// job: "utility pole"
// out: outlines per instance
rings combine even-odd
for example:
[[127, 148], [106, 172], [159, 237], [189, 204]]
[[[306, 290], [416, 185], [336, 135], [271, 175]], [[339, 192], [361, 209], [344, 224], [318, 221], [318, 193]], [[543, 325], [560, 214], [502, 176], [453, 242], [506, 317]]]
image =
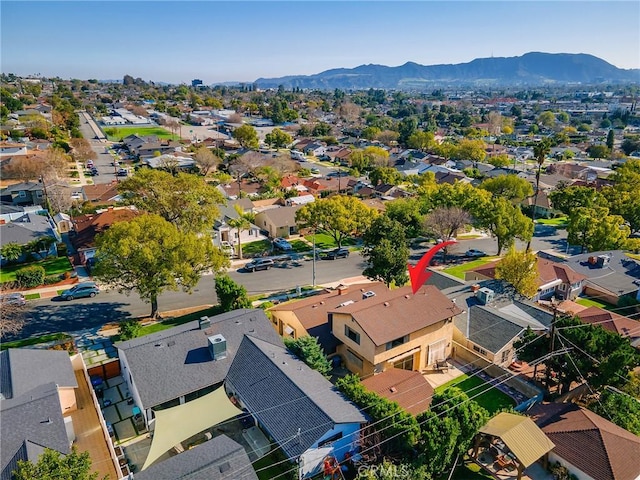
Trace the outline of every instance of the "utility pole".
[[[550, 337], [549, 346], [549, 351], [547, 363], [551, 357], [555, 349], [555, 333], [557, 318], [557, 311], [558, 313], [557, 305], [552, 300], [553, 315], [553, 319], [551, 325]], [[548, 391], [549, 389], [550, 369], [546, 363], [545, 365], [545, 385]]]
[[314, 228], [313, 233], [313, 245], [312, 258], [313, 256], [312, 263], [312, 285], [315, 289], [316, 285], [316, 248], [315, 237], [316, 231]]

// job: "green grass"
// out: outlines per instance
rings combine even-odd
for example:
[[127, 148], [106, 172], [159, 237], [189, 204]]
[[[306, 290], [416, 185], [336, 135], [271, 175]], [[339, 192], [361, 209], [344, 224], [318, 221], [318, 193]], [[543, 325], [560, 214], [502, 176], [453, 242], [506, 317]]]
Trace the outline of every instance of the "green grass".
[[132, 134], [136, 134], [142, 136], [156, 135], [158, 138], [163, 139], [179, 140], [180, 136], [173, 134], [162, 127], [154, 126], [130, 126], [126, 127], [104, 127], [105, 133], [115, 129], [115, 134], [111, 135], [107, 135], [108, 140], [117, 142], [117, 141]]
[[464, 280], [466, 271], [470, 270], [491, 262], [497, 259], [499, 257], [484, 257], [463, 264], [450, 267], [443, 271], [448, 274]]
[[0, 350], [4, 350], [10, 348], [19, 348], [44, 343], [70, 338], [70, 336], [64, 333], [55, 333], [42, 336], [32, 337], [25, 339], [8, 342], [3, 342], [0, 346]]
[[546, 225], [552, 226], [559, 227], [563, 228], [567, 226], [568, 218], [565, 216], [561, 216], [563, 217], [559, 217], [550, 219], [537, 219], [536, 221], [541, 224]]
[[310, 245], [304, 241], [297, 239], [299, 240], [294, 240], [290, 241], [294, 251], [298, 253], [312, 250], [312, 249], [311, 245]]
[[73, 270], [67, 257], [51, 257], [44, 260], [36, 262], [5, 266], [0, 271], [0, 282], [16, 281], [15, 272], [20, 269], [29, 266], [39, 265], [44, 267], [46, 276], [60, 274]]
[[[338, 246], [334, 239], [330, 236], [326, 234], [320, 233], [315, 234], [315, 243], [317, 249], [324, 249], [335, 248]], [[342, 241], [342, 246], [352, 246], [357, 244], [356, 239], [352, 238], [348, 238]], [[313, 243], [313, 235], [308, 235], [304, 237], [309, 243], [311, 246]]]
[[440, 386], [435, 389], [436, 394], [441, 393], [450, 387], [454, 386], [465, 392], [470, 398], [478, 395], [473, 399], [492, 414], [504, 408], [516, 406], [514, 400], [503, 392], [493, 387], [488, 388], [489, 386], [485, 381], [476, 376], [471, 377], [465, 374]]
[[32, 300], [41, 298], [39, 293], [32, 293], [34, 294], [29, 294], [25, 295], [25, 299], [28, 300]]
[[[486, 480], [495, 478], [485, 471], [477, 464], [469, 460], [468, 459], [465, 463], [458, 465], [451, 479], [454, 480]], [[448, 473], [437, 479], [440, 480], [446, 480], [449, 478]]]
[[[142, 327], [138, 336], [139, 337], [168, 329], [196, 320], [204, 316], [213, 316], [222, 313], [218, 305], [177, 317], [171, 318], [155, 324], [147, 325]], [[118, 334], [111, 337], [112, 342], [117, 342], [120, 338]]]
[[607, 310], [611, 310], [615, 308], [615, 306], [600, 301], [587, 298], [579, 298], [574, 301], [581, 305], [586, 307], [590, 307], [595, 306]]
[[242, 245], [243, 256], [254, 256], [259, 255], [270, 250], [271, 248], [271, 242], [266, 239], [262, 240], [245, 244]]
[[[257, 470], [257, 475], [260, 480], [269, 480], [275, 478], [286, 480], [291, 478], [295, 472], [293, 463], [282, 461], [286, 458], [279, 449], [270, 452], [269, 454], [253, 462], [253, 467], [256, 472]], [[292, 472], [288, 475], [284, 472]]]

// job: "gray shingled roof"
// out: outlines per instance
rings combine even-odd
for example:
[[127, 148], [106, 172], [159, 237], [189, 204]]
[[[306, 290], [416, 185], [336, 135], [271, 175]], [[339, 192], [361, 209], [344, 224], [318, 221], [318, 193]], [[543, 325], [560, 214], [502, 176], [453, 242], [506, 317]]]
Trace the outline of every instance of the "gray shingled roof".
[[67, 351], [60, 351], [33, 349], [10, 349], [0, 354], [0, 369], [2, 382], [1, 393], [4, 398], [18, 397], [41, 385], [47, 384], [51, 382], [61, 387], [77, 388], [78, 384]]
[[427, 270], [431, 272], [431, 275], [425, 283], [427, 285], [433, 285], [440, 290], [444, 290], [453, 287], [457, 287], [463, 285], [467, 285], [466, 282], [458, 278], [440, 271], [438, 271], [428, 268]]
[[[628, 257], [620, 250], [610, 251], [593, 252], [579, 255], [568, 258], [566, 262], [574, 271], [587, 277], [587, 282], [604, 289], [614, 294], [619, 296], [635, 292], [640, 288], [640, 263]], [[611, 255], [610, 264], [602, 269], [588, 263], [588, 258], [592, 256], [599, 256], [601, 255]]]
[[0, 243], [3, 245], [13, 242], [22, 245], [43, 236], [54, 236], [51, 225], [46, 217], [34, 214], [26, 214], [20, 219], [7, 224], [0, 225]]
[[192, 449], [155, 464], [141, 472], [135, 474], [135, 480], [173, 480], [188, 477], [189, 480], [257, 480], [258, 478], [243, 447], [225, 435], [221, 435]]
[[296, 458], [316, 442], [336, 424], [345, 423], [363, 423], [367, 420], [362, 413], [339, 393], [321, 374], [311, 369], [286, 350], [283, 346], [278, 346], [247, 336], [243, 340], [239, 351], [227, 375], [227, 383], [238, 395], [249, 411], [253, 413], [260, 424], [281, 447], [289, 458]]
[[[254, 336], [279, 345], [283, 342], [273, 328], [262, 310], [247, 309], [230, 312], [210, 318], [210, 327], [200, 331], [197, 321], [192, 322], [153, 334], [116, 344], [120, 355], [125, 357], [144, 407], [149, 408], [209, 386], [216, 385], [224, 380], [245, 334]], [[217, 334], [223, 335], [227, 344], [227, 358], [214, 361], [208, 352], [208, 337]]]
[[65, 454], [70, 453], [70, 444], [67, 437], [58, 394], [58, 390], [54, 382], [29, 390], [28, 395], [1, 401], [0, 406], [0, 436], [1, 480], [10, 480], [12, 471], [16, 468], [18, 460], [37, 460], [37, 454], [42, 452], [41, 447], [53, 449]]

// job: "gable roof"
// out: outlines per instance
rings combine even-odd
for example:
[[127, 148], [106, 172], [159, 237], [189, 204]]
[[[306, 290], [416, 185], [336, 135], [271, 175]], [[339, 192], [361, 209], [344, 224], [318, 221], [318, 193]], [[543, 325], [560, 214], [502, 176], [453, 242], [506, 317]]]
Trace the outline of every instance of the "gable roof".
[[114, 223], [131, 220], [141, 214], [138, 211], [130, 208], [113, 208], [111, 207], [106, 210], [95, 214], [87, 214], [72, 218], [76, 234], [70, 238], [76, 249], [87, 248], [93, 247], [96, 235], [105, 231]]
[[[202, 331], [197, 320], [166, 330], [116, 344], [120, 355], [125, 357], [144, 408], [152, 407], [206, 387], [221, 383], [225, 378], [244, 336], [251, 335], [276, 344], [282, 342], [262, 310], [252, 309], [242, 309], [208, 318], [211, 325]], [[208, 337], [220, 333], [226, 340], [227, 357], [223, 359], [213, 360], [208, 351]]]
[[292, 226], [296, 225], [295, 218], [297, 210], [302, 206], [285, 206], [283, 207], [273, 208], [267, 209], [255, 215], [258, 216], [264, 216], [268, 218], [271, 223], [277, 227], [288, 225]]
[[536, 423], [555, 444], [553, 451], [559, 456], [577, 467], [592, 478], [600, 480], [633, 480], [640, 476], [640, 463], [631, 459], [640, 459], [640, 438], [590, 411], [571, 403], [538, 404], [532, 407], [528, 413]]
[[49, 383], [30, 390], [27, 395], [0, 401], [0, 415], [2, 420], [0, 424], [0, 480], [10, 480], [19, 460], [26, 460], [37, 461], [37, 457], [45, 447], [66, 454], [70, 452], [70, 443], [67, 438], [57, 386], [53, 383]]
[[10, 349], [0, 352], [0, 366], [2, 385], [0, 385], [0, 398], [7, 399], [19, 397], [35, 388], [52, 382], [60, 387], [78, 388], [78, 384], [67, 351], [62, 351], [21, 348], [22, 349]]
[[409, 285], [395, 290], [387, 290], [365, 301], [361, 301], [335, 308], [330, 312], [350, 314], [374, 343], [379, 346], [450, 318], [462, 312], [458, 307], [435, 287], [430, 285], [425, 285], [414, 295]]
[[635, 320], [603, 309], [596, 306], [592, 306], [574, 313], [582, 322], [599, 325], [605, 329], [631, 339], [640, 338], [640, 321]]
[[119, 195], [117, 189], [117, 182], [111, 183], [86, 185], [82, 187], [83, 194], [87, 200], [91, 202], [102, 203], [110, 202], [115, 203], [118, 199]]
[[22, 245], [44, 236], [55, 236], [51, 225], [47, 217], [35, 214], [27, 213], [14, 221], [0, 225], [0, 241], [2, 245], [13, 242]]
[[364, 415], [351, 403], [342, 396], [333, 385], [318, 372], [310, 368], [294, 356], [282, 346], [270, 343], [245, 335], [225, 380], [238, 395], [244, 404], [256, 417], [260, 424], [281, 447], [288, 458], [296, 458], [317, 442], [320, 438], [337, 424], [360, 423], [366, 422]]
[[363, 299], [363, 292], [372, 291], [377, 295], [389, 289], [381, 281], [363, 284], [357, 284], [312, 296], [307, 298], [273, 306], [268, 311], [292, 312], [310, 336], [316, 337], [326, 353], [333, 352], [339, 343], [331, 331], [331, 326], [328, 320], [328, 313], [342, 303], [346, 301], [358, 301]]
[[406, 370], [397, 368], [393, 368], [369, 377], [362, 380], [362, 385], [368, 390], [374, 392], [383, 397], [391, 401], [397, 402], [399, 406], [412, 415], [417, 415], [429, 409], [434, 390], [433, 388], [420, 372]]
[[187, 477], [191, 480], [257, 480], [258, 478], [243, 447], [225, 435], [220, 435], [196, 447], [157, 463], [134, 475], [136, 480], [172, 480]]

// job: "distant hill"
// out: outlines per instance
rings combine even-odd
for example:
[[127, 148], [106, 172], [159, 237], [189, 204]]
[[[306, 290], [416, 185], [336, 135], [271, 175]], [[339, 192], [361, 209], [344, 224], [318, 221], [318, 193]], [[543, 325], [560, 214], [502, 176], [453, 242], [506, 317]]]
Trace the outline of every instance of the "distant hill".
[[640, 69], [627, 70], [618, 68], [599, 58], [588, 54], [556, 54], [533, 52], [517, 57], [483, 58], [460, 64], [423, 66], [412, 62], [396, 67], [370, 64], [351, 68], [341, 68], [328, 70], [314, 75], [302, 76], [289, 76], [278, 78], [259, 78], [255, 83], [261, 88], [277, 88], [280, 84], [287, 88], [296, 87], [318, 89], [365, 89], [370, 88], [393, 89], [425, 89], [444, 86], [526, 86], [611, 83], [640, 83]]

